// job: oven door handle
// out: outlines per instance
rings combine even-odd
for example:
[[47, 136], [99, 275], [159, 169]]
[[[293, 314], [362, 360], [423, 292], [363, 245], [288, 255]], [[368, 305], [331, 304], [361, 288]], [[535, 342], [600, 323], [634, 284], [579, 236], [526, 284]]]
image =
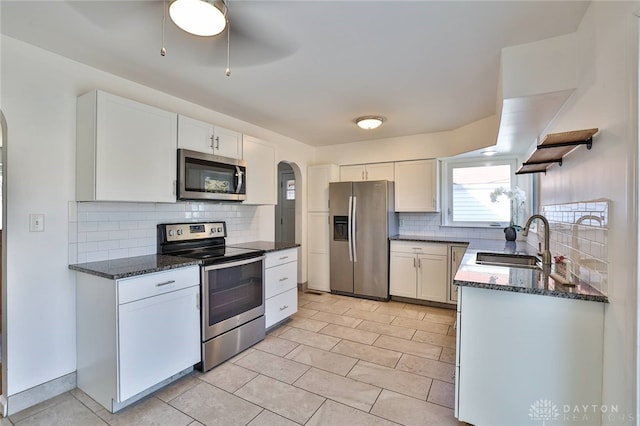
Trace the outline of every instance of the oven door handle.
[[209, 265], [204, 267], [204, 272], [220, 269], [227, 268], [244, 265], [256, 262], [263, 261], [265, 258], [264, 254], [260, 256], [254, 257], [237, 261], [228, 262], [217, 264]]

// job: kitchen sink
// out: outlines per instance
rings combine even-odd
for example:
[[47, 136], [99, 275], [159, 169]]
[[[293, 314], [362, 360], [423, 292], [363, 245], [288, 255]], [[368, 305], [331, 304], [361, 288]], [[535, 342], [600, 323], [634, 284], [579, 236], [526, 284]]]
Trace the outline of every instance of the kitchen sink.
[[540, 260], [538, 257], [530, 255], [504, 254], [502, 253], [479, 252], [476, 256], [476, 263], [478, 264], [502, 266], [512, 267], [537, 268], [539, 265]]

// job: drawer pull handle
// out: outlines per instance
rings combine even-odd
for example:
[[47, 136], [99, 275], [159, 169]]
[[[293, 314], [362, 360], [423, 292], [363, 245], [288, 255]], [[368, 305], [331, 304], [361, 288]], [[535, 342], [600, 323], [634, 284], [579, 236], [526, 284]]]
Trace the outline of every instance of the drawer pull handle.
[[175, 283], [175, 280], [170, 280], [168, 281], [156, 284], [156, 287], [160, 287], [168, 285]]
[[288, 259], [289, 256], [282, 256], [284, 257], [280, 257], [279, 260], [284, 260]]
[[282, 277], [284, 278], [280, 278], [279, 281], [282, 282], [288, 280], [288, 277]]
[[281, 311], [285, 310], [286, 309], [290, 307], [287, 305], [284, 306], [278, 309]]

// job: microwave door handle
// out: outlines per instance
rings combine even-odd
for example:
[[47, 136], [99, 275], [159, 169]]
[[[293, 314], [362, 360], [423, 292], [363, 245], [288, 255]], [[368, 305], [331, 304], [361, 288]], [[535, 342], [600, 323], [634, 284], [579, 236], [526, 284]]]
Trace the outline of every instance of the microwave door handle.
[[237, 185], [235, 191], [236, 194], [239, 194], [243, 183], [243, 173], [239, 166], [235, 166], [236, 168]]

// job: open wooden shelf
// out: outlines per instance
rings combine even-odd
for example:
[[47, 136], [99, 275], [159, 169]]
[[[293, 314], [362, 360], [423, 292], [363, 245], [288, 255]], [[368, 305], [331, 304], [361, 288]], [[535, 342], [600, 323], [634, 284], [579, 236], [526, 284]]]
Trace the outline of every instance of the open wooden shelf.
[[536, 149], [515, 174], [521, 174], [545, 172], [552, 165], [557, 163], [561, 166], [564, 157], [580, 145], [586, 145], [588, 150], [592, 148], [592, 137], [598, 132], [598, 128], [587, 129], [567, 132], [548, 134], [544, 139], [542, 143], [538, 145]]

